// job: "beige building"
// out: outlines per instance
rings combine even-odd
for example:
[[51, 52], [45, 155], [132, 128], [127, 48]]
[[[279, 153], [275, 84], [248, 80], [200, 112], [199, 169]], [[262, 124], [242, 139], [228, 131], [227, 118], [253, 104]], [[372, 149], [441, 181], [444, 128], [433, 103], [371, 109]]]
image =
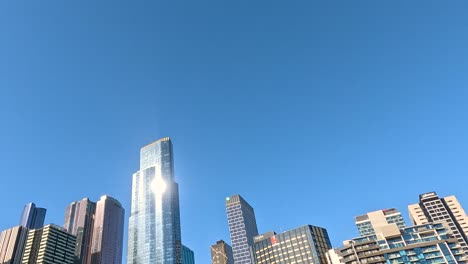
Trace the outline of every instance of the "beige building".
[[231, 264], [235, 263], [233, 261], [232, 250], [231, 246], [224, 241], [220, 239], [216, 244], [211, 246], [210, 248], [212, 260], [212, 264]]
[[450, 196], [442, 198], [439, 198], [435, 191], [419, 195], [419, 203], [410, 205], [408, 207], [409, 215], [410, 219], [414, 225], [419, 225], [439, 221], [445, 221], [454, 235], [457, 239], [464, 250], [468, 252], [468, 246], [467, 242], [468, 232], [468, 218], [464, 210], [455, 196]]
[[2, 231], [0, 234], [0, 264], [20, 264], [24, 247], [28, 232], [28, 229], [22, 226], [18, 226]]
[[373, 235], [383, 226], [395, 224], [394, 225], [399, 228], [405, 228], [405, 223], [399, 211], [393, 208], [390, 209], [380, 210], [372, 212], [362, 215], [355, 217], [355, 223], [361, 236]]
[[55, 225], [48, 225], [38, 229], [30, 230], [28, 234], [23, 256], [21, 264], [73, 264], [75, 256], [74, 256], [76, 237], [70, 234], [64, 229]]

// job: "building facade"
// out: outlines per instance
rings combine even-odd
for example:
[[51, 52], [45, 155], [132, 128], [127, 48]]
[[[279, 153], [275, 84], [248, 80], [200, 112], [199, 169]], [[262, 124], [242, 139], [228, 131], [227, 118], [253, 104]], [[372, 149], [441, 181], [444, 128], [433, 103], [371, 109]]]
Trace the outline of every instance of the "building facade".
[[132, 191], [131, 212], [129, 221], [128, 236], [128, 247], [127, 264], [181, 264], [182, 260], [181, 251], [182, 249], [181, 240], [179, 202], [179, 194], [178, 185], [175, 181], [174, 173], [173, 148], [170, 138], [163, 138], [144, 147], [140, 150], [140, 170], [133, 175], [132, 184]]
[[182, 245], [182, 264], [195, 264], [194, 252], [191, 249], [184, 245]]
[[233, 258], [232, 247], [224, 241], [223, 240], [219, 240], [216, 244], [211, 246], [210, 249], [212, 261], [212, 264], [232, 264], [234, 263]]
[[20, 221], [20, 225], [25, 227], [29, 229], [35, 229], [43, 227], [46, 214], [46, 209], [44, 208], [39, 208], [33, 203], [30, 203], [26, 204], [23, 210]]
[[93, 228], [91, 250], [91, 259], [90, 264], [122, 264], [122, 258], [123, 235], [124, 223], [124, 210], [120, 202], [110, 196], [104, 195], [100, 199], [96, 204], [96, 210]]
[[21, 264], [22, 258], [24, 248], [28, 233], [28, 229], [22, 226], [19, 226], [5, 230], [0, 233], [0, 264]]
[[226, 208], [233, 254], [233, 259], [235, 264], [251, 264], [252, 262], [250, 254], [250, 246], [252, 246], [254, 241], [253, 238], [258, 235], [258, 231], [255, 216], [254, 209], [239, 195], [235, 195], [226, 198]]
[[355, 217], [355, 223], [361, 236], [371, 235], [375, 234], [375, 230], [380, 226], [395, 223], [399, 228], [403, 228], [406, 226], [403, 218], [400, 212], [393, 208], [390, 209], [380, 210], [372, 212], [367, 213], [367, 214]]
[[55, 225], [47, 225], [42, 228], [31, 230], [28, 233], [27, 239], [21, 264], [73, 264], [75, 259], [74, 253], [75, 251], [76, 237], [70, 234], [64, 229]]
[[[360, 237], [344, 242], [344, 246], [334, 251], [328, 251], [330, 264], [349, 264], [366, 263], [381, 264], [404, 263], [420, 263], [424, 264], [441, 263], [452, 264], [467, 263], [462, 248], [445, 222], [435, 222], [437, 223], [407, 227], [399, 230], [395, 225], [389, 225], [383, 228], [380, 234]], [[337, 252], [338, 257], [333, 255]]]
[[77, 264], [87, 264], [90, 262], [91, 252], [92, 232], [96, 207], [96, 203], [92, 202], [87, 198], [85, 198], [80, 201], [74, 202], [67, 207], [65, 212], [64, 227], [68, 232], [76, 236], [76, 240], [75, 255]]
[[419, 203], [410, 205], [408, 207], [410, 218], [414, 225], [419, 225], [439, 221], [446, 221], [454, 235], [464, 250], [468, 253], [468, 217], [455, 196], [450, 196], [443, 198], [439, 198], [435, 191], [419, 195]]
[[288, 264], [292, 263], [311, 264], [327, 264], [327, 257], [326, 253], [331, 249], [331, 245], [327, 231], [323, 228], [310, 225], [307, 225], [278, 234], [274, 232], [269, 232], [256, 237], [254, 245], [252, 247], [251, 252], [254, 264]]

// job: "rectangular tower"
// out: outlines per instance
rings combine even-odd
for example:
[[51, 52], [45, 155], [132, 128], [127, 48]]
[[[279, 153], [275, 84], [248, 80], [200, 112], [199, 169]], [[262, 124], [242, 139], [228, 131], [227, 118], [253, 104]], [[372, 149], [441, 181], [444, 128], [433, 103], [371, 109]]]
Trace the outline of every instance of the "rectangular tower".
[[184, 245], [182, 245], [182, 264], [195, 264], [194, 252], [191, 249]]
[[124, 227], [124, 210], [119, 201], [109, 196], [105, 195], [104, 194], [96, 204], [96, 210], [92, 236], [91, 257], [90, 264], [122, 264], [123, 231]]
[[0, 264], [20, 264], [22, 260], [23, 251], [28, 233], [28, 229], [22, 226], [19, 226], [5, 230], [0, 233]]
[[42, 228], [29, 231], [22, 260], [22, 264], [73, 264], [75, 256], [74, 257], [76, 237], [70, 234], [64, 229], [55, 225], [47, 225]]
[[375, 233], [379, 226], [390, 224], [396, 224], [398, 228], [403, 228], [406, 226], [403, 218], [400, 212], [393, 208], [390, 209], [380, 210], [368, 213], [364, 215], [358, 216], [355, 218], [355, 222], [361, 236], [371, 235]]
[[269, 232], [256, 237], [254, 245], [252, 247], [252, 255], [254, 263], [255, 264], [288, 263], [315, 264], [327, 264], [327, 257], [326, 253], [331, 249], [331, 245], [328, 234], [326, 229], [310, 225], [307, 225], [278, 234], [274, 232]]
[[249, 247], [253, 245], [253, 237], [258, 235], [258, 231], [255, 216], [254, 209], [239, 195], [235, 195], [226, 198], [226, 208], [233, 253], [234, 264], [252, 264]]
[[39, 208], [33, 203], [30, 203], [26, 204], [23, 210], [20, 221], [20, 225], [30, 229], [35, 229], [43, 227], [44, 222], [46, 214], [46, 209], [44, 208]]
[[224, 241], [220, 240], [216, 242], [216, 244], [211, 246], [210, 249], [211, 252], [212, 264], [232, 264], [234, 263], [233, 258], [232, 247]]
[[75, 251], [76, 260], [76, 264], [88, 264], [90, 260], [90, 256], [91, 241], [94, 218], [95, 211], [96, 207], [96, 203], [92, 202], [87, 198], [85, 198], [80, 201], [74, 202], [70, 204], [67, 208], [65, 212], [64, 227], [68, 232], [76, 236], [77, 241]]
[[455, 196], [450, 196], [443, 198], [439, 198], [435, 191], [419, 195], [419, 203], [410, 205], [408, 207], [410, 218], [414, 225], [419, 225], [439, 221], [445, 221], [460, 244], [464, 251], [468, 253], [468, 246], [467, 242], [468, 232], [468, 218], [464, 210]]
[[181, 264], [182, 260], [181, 251], [181, 239], [178, 184], [175, 182], [174, 173], [173, 150], [172, 144], [170, 139], [166, 137], [143, 147], [140, 152], [140, 170], [133, 175], [132, 184], [132, 198], [128, 232], [128, 247], [127, 264], [151, 264], [155, 263], [166, 264]]

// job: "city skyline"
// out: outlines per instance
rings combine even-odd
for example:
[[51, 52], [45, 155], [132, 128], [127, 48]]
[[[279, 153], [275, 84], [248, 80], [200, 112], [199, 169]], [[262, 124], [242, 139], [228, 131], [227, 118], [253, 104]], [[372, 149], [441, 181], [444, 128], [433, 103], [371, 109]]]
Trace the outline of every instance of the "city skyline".
[[50, 1], [0, 1], [0, 121], [0, 207], [2, 211], [0, 230], [16, 227], [24, 204], [31, 202], [47, 209], [45, 223], [63, 224], [64, 210], [70, 203], [88, 196], [93, 202], [105, 194], [118, 199], [126, 210], [123, 257], [127, 255], [127, 234], [131, 205], [131, 175], [139, 169], [138, 149], [162, 137], [170, 136], [174, 143], [175, 177], [178, 184], [182, 242], [194, 251], [197, 264], [210, 263], [209, 246], [219, 240], [230, 241], [225, 211], [225, 197], [239, 193], [255, 208], [259, 233], [274, 229], [278, 232], [309, 224], [327, 228], [333, 246], [359, 235], [354, 222], [355, 216], [387, 208], [397, 208], [409, 225], [407, 205], [417, 203], [419, 194], [435, 191], [443, 198], [454, 194], [462, 205], [467, 206], [468, 114], [468, 36], [468, 1], [439, 2], [418, 0], [372, 1], [220, 1], [210, 0], [188, 1]]

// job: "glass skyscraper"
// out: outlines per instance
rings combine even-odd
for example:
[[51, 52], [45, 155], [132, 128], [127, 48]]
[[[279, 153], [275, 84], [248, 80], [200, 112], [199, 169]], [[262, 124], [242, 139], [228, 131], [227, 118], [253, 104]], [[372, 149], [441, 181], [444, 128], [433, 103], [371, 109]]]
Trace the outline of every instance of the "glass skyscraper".
[[45, 217], [46, 213], [46, 209], [44, 208], [39, 208], [33, 203], [28, 203], [24, 207], [20, 221], [20, 225], [30, 229], [37, 229], [43, 227]]
[[234, 264], [251, 264], [252, 260], [250, 254], [250, 246], [252, 246], [254, 241], [253, 237], [258, 235], [258, 231], [255, 216], [254, 209], [239, 195], [235, 195], [226, 198], [226, 208], [233, 253]]
[[140, 152], [140, 170], [133, 175], [132, 184], [132, 190], [131, 213], [129, 222], [127, 264], [182, 264], [182, 259], [178, 185], [174, 179], [173, 148], [170, 138], [166, 137], [143, 147]]
[[64, 227], [67, 232], [71, 234], [76, 236], [75, 258], [76, 256], [75, 264], [85, 264], [89, 263], [90, 255], [90, 251], [94, 218], [96, 207], [96, 203], [92, 202], [87, 198], [85, 198], [80, 201], [73, 202], [66, 208], [64, 222]]
[[306, 225], [278, 234], [272, 231], [261, 235], [254, 238], [254, 244], [252, 247], [252, 256], [255, 264], [275, 264], [290, 263], [313, 264], [327, 264], [327, 259], [326, 255], [327, 251], [331, 249], [331, 245], [328, 234], [326, 229], [319, 227], [310, 225]]
[[182, 245], [182, 264], [195, 264], [194, 256], [194, 252], [191, 249], [184, 245]]

